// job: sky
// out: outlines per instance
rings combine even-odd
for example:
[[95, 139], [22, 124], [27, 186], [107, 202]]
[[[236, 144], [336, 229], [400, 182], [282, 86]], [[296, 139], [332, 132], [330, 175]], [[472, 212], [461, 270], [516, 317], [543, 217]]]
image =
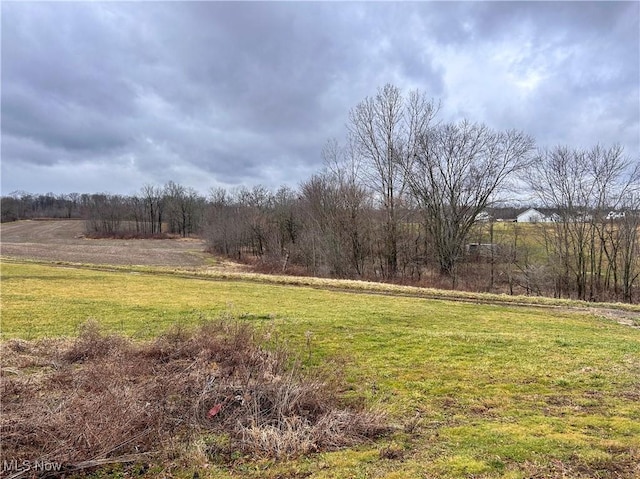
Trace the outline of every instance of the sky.
[[262, 185], [274, 189], [281, 185], [295, 187], [323, 168], [322, 148], [331, 137], [344, 142], [349, 110], [389, 82], [406, 93], [415, 88], [441, 104], [440, 121], [471, 120], [498, 130], [517, 129], [532, 135], [540, 147], [563, 145], [580, 148], [620, 143], [633, 161], [640, 161], [640, 2], [205, 2], [2, 2], [1, 11], [1, 192], [133, 194], [146, 184], [163, 185], [170, 180], [205, 194], [212, 188]]

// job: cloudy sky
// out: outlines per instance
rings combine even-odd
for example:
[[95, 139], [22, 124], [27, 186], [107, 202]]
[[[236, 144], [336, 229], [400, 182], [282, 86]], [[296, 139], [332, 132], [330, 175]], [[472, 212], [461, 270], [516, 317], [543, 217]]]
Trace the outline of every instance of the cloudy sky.
[[322, 167], [321, 148], [329, 138], [343, 139], [349, 109], [384, 85], [391, 82], [405, 91], [417, 88], [442, 103], [441, 120], [477, 120], [497, 129], [518, 128], [532, 135], [542, 147], [563, 144], [580, 147], [621, 143], [632, 158], [640, 159], [640, 2], [501, 2], [347, 3], [101, 2], [39, 3], [3, 1], [1, 5], [1, 179], [2, 195], [18, 189], [34, 193], [103, 192], [131, 194], [146, 184], [163, 184], [171, 180], [205, 193], [212, 187], [296, 185]]

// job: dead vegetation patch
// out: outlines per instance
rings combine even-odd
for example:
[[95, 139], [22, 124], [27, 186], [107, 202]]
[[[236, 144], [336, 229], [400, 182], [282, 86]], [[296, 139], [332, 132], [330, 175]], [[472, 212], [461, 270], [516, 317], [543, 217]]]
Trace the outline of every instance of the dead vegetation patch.
[[305, 372], [281, 344], [267, 339], [249, 323], [224, 317], [191, 330], [176, 328], [150, 342], [136, 342], [120, 336], [103, 334], [95, 323], [87, 323], [75, 340], [6, 341], [3, 345], [1, 382], [2, 414], [0, 421], [2, 441], [2, 460], [27, 461], [49, 461], [65, 464], [65, 472], [76, 470], [83, 464], [98, 464], [125, 458], [152, 458], [156, 461], [177, 460], [195, 449], [209, 461], [227, 462], [247, 454], [275, 459], [350, 446], [381, 436], [390, 430], [383, 414], [342, 402], [338, 393], [339, 385], [321, 374]]

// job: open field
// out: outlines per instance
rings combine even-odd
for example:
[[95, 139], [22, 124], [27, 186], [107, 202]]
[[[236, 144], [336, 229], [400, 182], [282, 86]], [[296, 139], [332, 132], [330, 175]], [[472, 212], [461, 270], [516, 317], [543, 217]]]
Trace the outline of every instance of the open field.
[[[74, 334], [87, 318], [94, 318], [106, 329], [139, 338], [153, 337], [172, 325], [192, 326], [227, 311], [260, 327], [270, 328], [302, 356], [306, 368], [331, 367], [343, 370], [347, 386], [344, 395], [359, 398], [388, 413], [398, 429], [392, 435], [363, 446], [283, 461], [243, 458], [232, 465], [202, 464], [177, 470], [163, 465], [162, 473], [191, 478], [196, 469], [201, 477], [426, 478], [546, 478], [637, 478], [640, 471], [640, 330], [607, 319], [596, 309], [544, 308], [438, 300], [401, 294], [375, 294], [375, 290], [348, 291], [327, 287], [269, 283], [240, 277], [212, 279], [182, 276], [166, 270], [148, 268], [94, 269], [15, 262], [2, 263], [2, 337], [31, 339]], [[625, 313], [635, 315], [633, 307]]]
[[141, 239], [129, 240], [89, 239], [84, 237], [85, 222], [81, 220], [27, 221], [0, 224], [1, 251], [2, 255], [50, 261], [72, 261], [85, 263], [123, 265], [153, 265], [195, 267], [206, 267], [211, 261], [210, 256], [204, 253], [204, 241], [199, 239], [180, 239], [163, 240]]

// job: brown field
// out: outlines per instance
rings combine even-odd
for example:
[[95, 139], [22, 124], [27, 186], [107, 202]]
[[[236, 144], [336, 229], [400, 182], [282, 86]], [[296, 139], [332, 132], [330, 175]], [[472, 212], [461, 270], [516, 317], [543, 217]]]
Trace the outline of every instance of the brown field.
[[178, 238], [165, 240], [143, 239], [120, 240], [106, 239], [90, 239], [85, 237], [85, 222], [81, 220], [50, 220], [36, 221], [27, 220], [10, 223], [0, 224], [0, 254], [7, 256], [39, 260], [118, 265], [143, 265], [197, 267], [208, 267], [215, 259], [205, 251], [205, 240], [194, 238]]

